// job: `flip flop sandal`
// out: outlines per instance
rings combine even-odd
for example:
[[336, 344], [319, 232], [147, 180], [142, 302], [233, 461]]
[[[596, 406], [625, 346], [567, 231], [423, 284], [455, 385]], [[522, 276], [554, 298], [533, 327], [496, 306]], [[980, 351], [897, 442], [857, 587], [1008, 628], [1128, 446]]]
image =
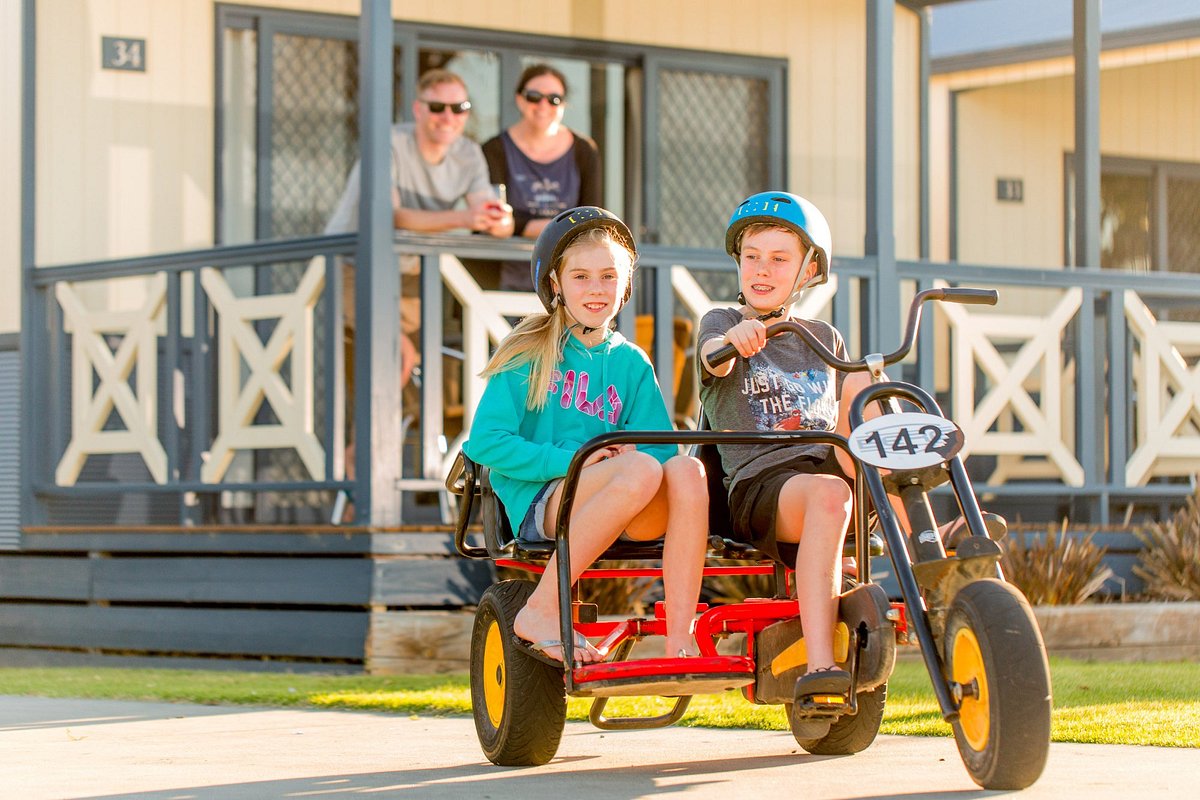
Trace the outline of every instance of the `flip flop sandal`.
[[[562, 660], [553, 657], [544, 651], [554, 647], [562, 648], [563, 642], [557, 639], [543, 640], [535, 643], [523, 639], [514, 634], [510, 640], [516, 648], [529, 657], [560, 670], [565, 668]], [[581, 634], [576, 632], [574, 642], [576, 650], [588, 650], [602, 657], [606, 654], [596, 648]], [[580, 663], [590, 663], [580, 661], [576, 660]]]

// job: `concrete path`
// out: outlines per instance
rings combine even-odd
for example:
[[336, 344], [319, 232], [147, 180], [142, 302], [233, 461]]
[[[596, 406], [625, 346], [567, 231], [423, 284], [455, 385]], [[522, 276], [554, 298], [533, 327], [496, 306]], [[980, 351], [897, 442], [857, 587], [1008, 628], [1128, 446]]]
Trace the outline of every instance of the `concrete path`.
[[[816, 757], [801, 752], [788, 733], [675, 728], [653, 731], [606, 733], [583, 723], [569, 723], [556, 760], [538, 769], [495, 768], [481, 756], [471, 719], [443, 719], [359, 712], [291, 710], [0, 696], [0, 798], [151, 798], [155, 800], [209, 798], [222, 800], [299, 797], [424, 798], [617, 799], [669, 795], [726, 800], [745, 797], [870, 798], [962, 798], [997, 794], [979, 790], [965, 772], [951, 738], [881, 737], [865, 753], [849, 757]], [[1055, 744], [1044, 776], [1020, 798], [1070, 798], [1195, 797], [1200, 782], [1200, 750]]]

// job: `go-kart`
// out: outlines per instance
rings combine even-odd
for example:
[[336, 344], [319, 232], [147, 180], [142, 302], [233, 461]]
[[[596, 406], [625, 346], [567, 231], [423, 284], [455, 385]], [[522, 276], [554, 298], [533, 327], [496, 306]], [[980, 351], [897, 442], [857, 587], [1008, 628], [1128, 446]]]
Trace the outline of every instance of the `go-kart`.
[[[883, 367], [903, 360], [915, 340], [924, 300], [994, 305], [996, 292], [977, 289], [929, 289], [914, 297], [902, 346], [896, 352], [848, 362], [835, 357], [801, 325], [788, 322], [772, 326], [770, 333], [802, 336], [827, 363], [842, 371], [870, 371], [875, 379], [851, 404], [849, 438], [822, 431], [625, 431], [597, 436], [581, 447], [568, 468], [554, 542], [528, 543], [515, 538], [485, 469], [460, 453], [446, 484], [460, 499], [455, 541], [459, 554], [526, 573], [531, 579], [502, 580], [486, 590], [478, 604], [471, 639], [471, 695], [478, 738], [488, 759], [510, 766], [546, 764], [556, 753], [565, 724], [567, 696], [593, 698], [589, 720], [602, 730], [666, 727], [682, 718], [693, 695], [739, 689], [749, 702], [782, 705], [797, 743], [813, 754], [852, 754], [868, 748], [880, 729], [898, 642], [918, 644], [942, 715], [951, 724], [960, 755], [972, 779], [986, 789], [1019, 789], [1032, 784], [1042, 772], [1050, 745], [1050, 675], [1042, 637], [1025, 597], [1001, 574], [1000, 548], [990, 535], [960, 455], [964, 436], [925, 390], [908, 382], [883, 380]], [[595, 605], [580, 602], [578, 586], [569, 587], [570, 515], [583, 462], [596, 449], [622, 443], [686, 445], [705, 463], [710, 490], [710, 551], [704, 574], [774, 575], [775, 595], [698, 608], [695, 629], [699, 658], [632, 658], [631, 651], [640, 639], [666, 635], [662, 602], [650, 618], [600, 619]], [[858, 571], [840, 598], [834, 658], [852, 677], [848, 693], [793, 697], [796, 680], [806, 669], [804, 636], [788, 570], [732, 536], [718, 443], [821, 442], [849, 452], [855, 461], [854, 522], [844, 554], [856, 557]], [[563, 662], [572, 665], [576, 632], [608, 654], [607, 660], [563, 670], [534, 659], [514, 643], [513, 623], [553, 551], [558, 554]], [[645, 568], [590, 567], [581, 580], [660, 576], [661, 543], [617, 542], [596, 562], [646, 560]], [[948, 554], [928, 495], [932, 490], [948, 482], [966, 531]], [[654, 696], [675, 699], [668, 712], [652, 717], [605, 716], [609, 697]], [[904, 602], [893, 603], [871, 576], [870, 557], [887, 548]], [[470, 525], [478, 507], [484, 546], [468, 544]], [[709, 357], [714, 365], [737, 355], [729, 345]], [[886, 412], [865, 421], [865, 407], [878, 400]], [[909, 523], [903, 527], [888, 497], [898, 497]], [[900, 400], [917, 409], [903, 412]]]

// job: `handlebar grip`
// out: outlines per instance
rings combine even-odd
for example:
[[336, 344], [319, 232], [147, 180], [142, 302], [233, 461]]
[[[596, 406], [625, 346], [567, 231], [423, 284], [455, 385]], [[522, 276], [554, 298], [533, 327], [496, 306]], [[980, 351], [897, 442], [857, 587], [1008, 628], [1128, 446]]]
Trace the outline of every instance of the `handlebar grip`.
[[971, 304], [994, 305], [998, 302], [998, 293], [992, 289], [960, 288], [946, 288], [939, 299], [945, 302], [952, 302], [962, 304]]
[[717, 367], [729, 361], [738, 355], [737, 349], [731, 344], [727, 344], [710, 353], [707, 357], [707, 362], [710, 367]]

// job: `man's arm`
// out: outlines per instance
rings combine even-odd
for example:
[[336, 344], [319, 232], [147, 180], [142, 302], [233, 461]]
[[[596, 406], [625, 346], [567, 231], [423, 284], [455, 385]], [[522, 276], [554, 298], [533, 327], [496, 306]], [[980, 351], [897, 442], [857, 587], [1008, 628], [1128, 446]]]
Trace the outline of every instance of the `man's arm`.
[[393, 222], [396, 229], [417, 232], [442, 232], [450, 230], [463, 229], [486, 233], [499, 238], [507, 238], [513, 234], [513, 219], [510, 207], [491, 198], [482, 199], [474, 198], [475, 202], [465, 209], [437, 210], [426, 210], [407, 208], [400, 205], [399, 192], [393, 191]]
[[475, 230], [474, 219], [469, 210], [430, 211], [406, 208], [396, 205], [393, 209], [393, 220], [395, 229], [419, 232], [441, 232], [449, 230], [466, 228]]

